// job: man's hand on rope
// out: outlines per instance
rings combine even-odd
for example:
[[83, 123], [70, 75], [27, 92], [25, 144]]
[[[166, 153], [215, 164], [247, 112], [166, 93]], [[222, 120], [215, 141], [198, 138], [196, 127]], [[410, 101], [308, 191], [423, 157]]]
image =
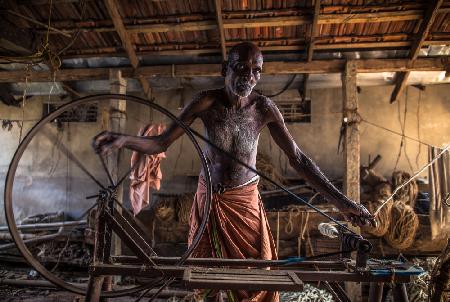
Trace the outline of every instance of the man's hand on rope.
[[340, 208], [340, 212], [343, 214], [347, 221], [351, 222], [353, 226], [359, 226], [372, 225], [373, 227], [377, 227], [376, 226], [375, 216], [370, 213], [363, 205], [352, 202], [352, 204], [351, 204], [345, 208]]
[[122, 148], [125, 142], [125, 135], [117, 133], [107, 131], [103, 131], [94, 137], [92, 141], [92, 145], [95, 151], [103, 155], [104, 156], [108, 154], [117, 149]]

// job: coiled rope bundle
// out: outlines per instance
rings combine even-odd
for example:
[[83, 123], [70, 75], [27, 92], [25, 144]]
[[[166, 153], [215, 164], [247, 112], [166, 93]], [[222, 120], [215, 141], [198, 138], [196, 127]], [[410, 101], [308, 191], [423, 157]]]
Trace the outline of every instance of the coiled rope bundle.
[[[391, 213], [393, 205], [393, 201], [390, 201], [380, 210], [378, 214], [375, 218], [376, 222], [376, 227], [370, 225], [362, 227], [365, 231], [375, 236], [380, 237], [384, 236], [387, 232], [391, 222]], [[376, 199], [378, 200], [366, 202], [365, 205], [371, 214], [383, 203], [383, 199]]]
[[[414, 208], [415, 203], [418, 193], [418, 186], [416, 181], [412, 181], [397, 191], [393, 198], [396, 201], [401, 201], [404, 203], [409, 205]], [[392, 176], [392, 184], [393, 188], [397, 188], [407, 181], [407, 180], [411, 178], [410, 174], [406, 172], [402, 171], [395, 171]]]
[[[388, 244], [395, 248], [399, 250], [404, 250], [408, 248], [413, 244], [419, 225], [419, 221], [418, 217], [411, 206], [407, 205], [402, 202], [397, 201], [394, 204], [391, 211], [391, 221], [387, 231], [383, 238], [385, 239]], [[381, 211], [377, 214], [380, 215]]]

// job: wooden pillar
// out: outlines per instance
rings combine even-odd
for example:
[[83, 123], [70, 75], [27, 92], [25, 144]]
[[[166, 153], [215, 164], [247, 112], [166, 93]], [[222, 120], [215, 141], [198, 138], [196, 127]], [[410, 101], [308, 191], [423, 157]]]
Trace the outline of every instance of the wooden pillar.
[[[106, 108], [102, 108], [103, 114], [103, 128], [107, 130], [120, 133], [125, 132], [126, 122], [126, 101], [114, 99], [109, 102], [106, 106]], [[113, 94], [125, 94], [127, 82], [122, 76], [121, 70], [116, 70], [110, 69], [109, 76], [111, 86], [109, 91]], [[114, 151], [108, 158], [106, 163], [107, 167], [111, 174], [112, 180], [116, 183], [122, 175], [120, 174], [121, 152], [119, 151]], [[112, 248], [111, 255], [121, 255], [122, 251], [121, 246], [121, 240], [117, 235], [113, 234], [112, 239]], [[114, 280], [110, 277], [106, 277], [102, 289], [107, 291], [112, 289], [112, 283], [116, 283], [120, 281], [120, 276], [116, 276]], [[123, 201], [123, 187], [121, 184], [117, 189], [117, 199], [121, 205]], [[121, 211], [121, 209], [117, 209], [117, 211]]]
[[[360, 143], [359, 122], [357, 90], [357, 84], [356, 61], [348, 60], [346, 64], [344, 73], [342, 74], [343, 112], [343, 119], [346, 126], [344, 136], [344, 166], [343, 189], [343, 193], [351, 199], [359, 203], [360, 199]], [[350, 300], [354, 302], [361, 301], [361, 285], [357, 283], [352, 283], [348, 282], [346, 285], [346, 290]], [[359, 233], [359, 228], [353, 228], [353, 230]]]
[[[126, 100], [111, 100], [110, 106], [111, 110], [110, 119], [111, 131], [121, 133], [126, 131]], [[110, 81], [111, 85], [110, 90], [112, 94], [126, 94], [127, 79], [123, 78], [120, 70], [110, 70]], [[116, 183], [122, 175], [120, 172], [121, 152], [114, 152], [110, 166], [111, 176]], [[113, 255], [121, 255], [121, 240], [115, 234], [113, 237]], [[117, 189], [117, 199], [121, 205], [123, 201], [123, 187], [121, 184]]]

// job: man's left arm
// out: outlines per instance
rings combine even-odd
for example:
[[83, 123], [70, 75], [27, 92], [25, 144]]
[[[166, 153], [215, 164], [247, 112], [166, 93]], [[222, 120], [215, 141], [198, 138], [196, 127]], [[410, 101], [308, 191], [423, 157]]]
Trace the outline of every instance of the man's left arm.
[[350, 221], [355, 225], [364, 225], [368, 223], [374, 223], [374, 219], [367, 209], [361, 205], [354, 202], [347, 197], [334, 186], [320, 170], [318, 166], [307, 156], [300, 150], [291, 135], [285, 124], [282, 116], [276, 105], [272, 101], [268, 111], [268, 121], [267, 125], [271, 135], [278, 146], [282, 149], [289, 159], [290, 164], [299, 174], [303, 178], [315, 189], [338, 208], [346, 217]]

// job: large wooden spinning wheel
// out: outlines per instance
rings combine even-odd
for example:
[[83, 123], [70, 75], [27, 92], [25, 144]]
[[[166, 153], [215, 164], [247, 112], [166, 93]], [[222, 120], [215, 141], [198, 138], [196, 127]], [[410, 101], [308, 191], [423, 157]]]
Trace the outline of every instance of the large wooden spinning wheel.
[[[205, 209], [204, 219], [193, 243], [180, 258], [177, 264], [181, 264], [189, 257], [199, 240], [207, 222], [211, 197], [211, 184], [207, 160], [189, 127], [184, 124], [166, 109], [153, 102], [134, 96], [114, 94], [103, 94], [84, 97], [58, 107], [43, 118], [30, 130], [17, 149], [10, 165], [6, 180], [4, 198], [6, 219], [13, 239], [17, 247], [27, 262], [49, 281], [62, 288], [78, 294], [86, 294], [87, 286], [71, 282], [70, 278], [55, 269], [55, 265], [49, 265], [39, 256], [42, 251], [36, 251], [31, 243], [48, 240], [48, 234], [35, 237], [31, 242], [22, 235], [27, 230], [21, 223], [23, 217], [45, 212], [79, 208], [84, 209], [77, 216], [76, 222], [63, 223], [51, 236], [58, 237], [61, 233], [64, 237], [75, 231], [89, 212], [103, 202], [103, 205], [114, 203], [119, 186], [126, 183], [130, 171], [129, 158], [125, 159], [124, 169], [112, 177], [107, 158], [102, 158], [91, 149], [90, 140], [99, 130], [100, 117], [94, 124], [80, 123], [76, 126], [70, 125], [70, 118], [76, 113], [89, 114], [89, 108], [96, 108], [98, 118], [105, 108], [111, 114], [118, 113], [111, 111], [111, 104], [118, 102], [126, 103], [127, 111], [119, 113], [126, 119], [131, 119], [135, 116], [151, 110], [176, 123], [184, 130], [198, 153], [206, 177], [208, 205]], [[103, 297], [116, 297], [141, 291], [146, 285], [133, 286], [101, 292]], [[133, 221], [134, 217], [122, 206], [120, 217], [125, 217], [125, 223], [130, 224], [137, 233], [143, 231]], [[64, 176], [70, 171], [73, 175], [75, 170], [78, 187], [68, 190], [66, 186], [75, 186]], [[24, 184], [24, 180], [33, 178], [34, 184]], [[129, 134], [137, 134], [136, 129], [128, 129]], [[144, 239], [140, 246], [151, 246]], [[91, 262], [95, 257], [93, 252], [87, 262]], [[111, 233], [117, 231], [107, 228]], [[128, 109], [135, 112], [130, 113]]]

